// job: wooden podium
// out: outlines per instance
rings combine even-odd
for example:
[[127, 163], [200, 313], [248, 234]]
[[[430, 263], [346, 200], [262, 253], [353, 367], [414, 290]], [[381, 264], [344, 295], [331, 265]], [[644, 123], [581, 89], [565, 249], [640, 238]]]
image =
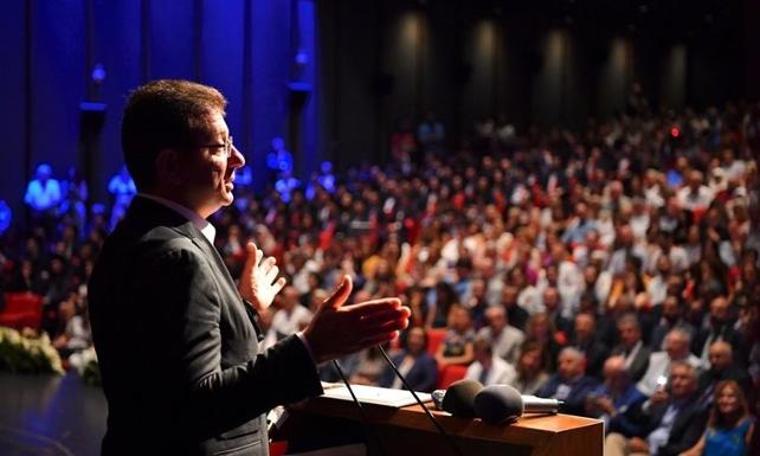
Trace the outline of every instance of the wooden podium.
[[[447, 413], [432, 410], [434, 404], [428, 403], [429, 407], [444, 429], [452, 436], [465, 455], [554, 455], [603, 456], [603, 423], [599, 420], [567, 415], [526, 415], [510, 425], [489, 425], [478, 419], [468, 419], [453, 417]], [[382, 443], [383, 452], [388, 455], [455, 455], [445, 436], [441, 436], [419, 405], [396, 408], [364, 404], [364, 413], [372, 428], [372, 432]], [[339, 443], [349, 443], [351, 439], [368, 441], [369, 454], [376, 454], [372, 438], [366, 439], [366, 431], [363, 427], [360, 412], [353, 403], [331, 398], [320, 397], [311, 400], [294, 410], [284, 426], [282, 435], [289, 441], [292, 450], [300, 451], [312, 449], [300, 442], [335, 437]], [[346, 441], [340, 441], [340, 437], [346, 437]]]

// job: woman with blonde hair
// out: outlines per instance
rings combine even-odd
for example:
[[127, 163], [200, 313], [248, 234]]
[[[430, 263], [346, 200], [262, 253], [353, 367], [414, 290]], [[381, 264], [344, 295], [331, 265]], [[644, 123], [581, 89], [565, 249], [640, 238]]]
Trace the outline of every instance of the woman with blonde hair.
[[732, 380], [727, 380], [719, 383], [715, 389], [714, 402], [706, 431], [696, 445], [681, 455], [684, 456], [731, 456], [748, 454], [754, 428], [754, 419], [750, 416], [746, 398], [738, 384]]

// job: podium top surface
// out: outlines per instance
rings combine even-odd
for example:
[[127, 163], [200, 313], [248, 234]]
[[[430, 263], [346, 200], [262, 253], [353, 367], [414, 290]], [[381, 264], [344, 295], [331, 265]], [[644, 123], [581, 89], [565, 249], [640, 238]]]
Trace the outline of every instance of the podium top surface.
[[[552, 440], [558, 437], [590, 432], [597, 433], [602, 430], [602, 421], [578, 416], [560, 414], [552, 415], [527, 414], [510, 424], [490, 425], [478, 419], [470, 419], [451, 416], [448, 412], [433, 410], [433, 403], [429, 403], [430, 410], [446, 431], [460, 437], [482, 439], [534, 446], [538, 440]], [[413, 405], [397, 408], [368, 404], [363, 404], [367, 419], [374, 424], [398, 426], [421, 431], [437, 432], [435, 428], [419, 405]], [[318, 397], [306, 402], [303, 411], [315, 414], [357, 420], [361, 420], [360, 414], [354, 403], [327, 397]]]

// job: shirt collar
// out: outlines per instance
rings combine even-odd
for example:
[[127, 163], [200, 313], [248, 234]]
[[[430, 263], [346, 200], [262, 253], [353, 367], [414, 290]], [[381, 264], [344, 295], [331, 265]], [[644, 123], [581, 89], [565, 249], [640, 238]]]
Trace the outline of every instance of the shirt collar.
[[188, 208], [170, 200], [154, 195], [144, 193], [140, 193], [137, 195], [153, 201], [173, 210], [193, 223], [208, 241], [213, 245], [214, 243], [216, 231], [214, 226], [209, 222], [201, 217], [196, 213]]

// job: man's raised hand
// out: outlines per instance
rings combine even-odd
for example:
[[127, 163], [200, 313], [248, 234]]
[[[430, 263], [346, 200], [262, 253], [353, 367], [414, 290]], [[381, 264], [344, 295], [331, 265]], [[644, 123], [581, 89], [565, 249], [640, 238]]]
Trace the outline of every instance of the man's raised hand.
[[271, 305], [276, 295], [282, 290], [286, 283], [285, 277], [276, 278], [280, 270], [276, 265], [276, 259], [273, 257], [264, 258], [264, 254], [262, 250], [258, 249], [253, 242], [248, 242], [246, 246], [247, 256], [239, 284], [239, 291], [242, 297], [250, 302], [258, 310], [266, 309]]
[[311, 322], [304, 332], [304, 337], [309, 345], [316, 362], [319, 363], [333, 359], [376, 345], [385, 343], [396, 337], [399, 331], [407, 327], [411, 311], [406, 307], [401, 306], [401, 301], [396, 298], [385, 298], [344, 306], [351, 292], [353, 286], [350, 276], [345, 275], [334, 294], [320, 305]]

